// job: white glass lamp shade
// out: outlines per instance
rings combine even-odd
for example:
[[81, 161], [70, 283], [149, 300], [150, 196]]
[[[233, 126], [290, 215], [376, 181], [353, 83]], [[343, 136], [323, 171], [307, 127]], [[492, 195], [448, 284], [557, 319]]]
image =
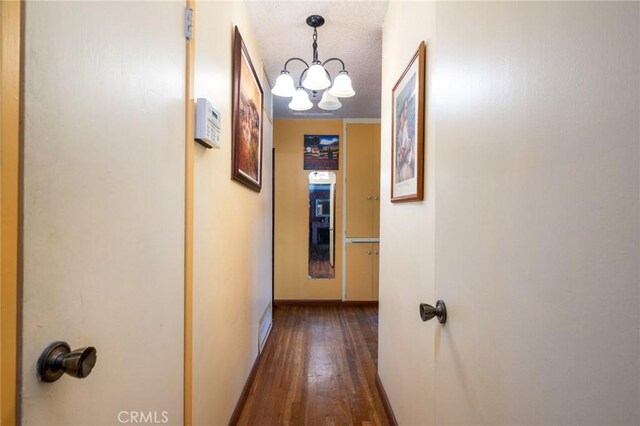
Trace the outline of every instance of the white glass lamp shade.
[[349, 76], [346, 71], [341, 71], [334, 81], [332, 88], [329, 90], [330, 94], [336, 97], [341, 97], [345, 98], [354, 96], [355, 92], [352, 87], [351, 80]]
[[271, 90], [272, 94], [282, 97], [292, 97], [296, 91], [295, 88], [293, 79], [287, 71], [283, 71], [279, 77], [277, 78], [275, 86]]
[[342, 105], [338, 98], [330, 94], [326, 89], [323, 94], [322, 98], [318, 105], [318, 107], [324, 110], [334, 110], [341, 109]]
[[313, 106], [312, 102], [309, 99], [307, 92], [302, 88], [298, 88], [295, 92], [293, 96], [292, 100], [289, 104], [289, 108], [295, 111], [304, 111], [312, 108]]
[[303, 87], [310, 90], [323, 90], [329, 87], [331, 83], [323, 66], [316, 63], [311, 66], [307, 71], [306, 76], [302, 83]]

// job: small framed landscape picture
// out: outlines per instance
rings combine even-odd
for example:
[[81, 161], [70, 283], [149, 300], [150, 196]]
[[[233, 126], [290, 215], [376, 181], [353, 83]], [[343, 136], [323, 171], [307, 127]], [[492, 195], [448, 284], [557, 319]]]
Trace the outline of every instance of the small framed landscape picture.
[[392, 145], [391, 149], [392, 165], [391, 188], [391, 202], [415, 201], [423, 199], [424, 154], [424, 143], [425, 67], [426, 47], [424, 42], [422, 42], [393, 89], [392, 94]]
[[339, 170], [339, 135], [304, 135], [304, 170]]
[[233, 128], [232, 147], [232, 178], [236, 180], [255, 191], [260, 192], [262, 184], [262, 137], [263, 103], [263, 90], [247, 49], [236, 26], [234, 41], [233, 74], [233, 111], [232, 124]]

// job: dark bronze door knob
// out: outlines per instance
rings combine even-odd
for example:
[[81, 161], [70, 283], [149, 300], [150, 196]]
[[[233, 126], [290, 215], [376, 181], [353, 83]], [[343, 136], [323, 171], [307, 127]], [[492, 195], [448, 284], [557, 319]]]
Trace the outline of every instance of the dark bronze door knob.
[[446, 305], [442, 300], [438, 300], [435, 307], [428, 304], [422, 303], [420, 305], [420, 315], [423, 321], [427, 321], [433, 318], [433, 317], [437, 317], [438, 321], [442, 324], [446, 323], [447, 317]]
[[90, 374], [97, 361], [97, 350], [93, 347], [86, 347], [71, 351], [70, 346], [65, 342], [54, 342], [44, 350], [38, 361], [37, 368], [40, 379], [44, 382], [53, 382], [59, 379], [65, 373], [77, 378], [85, 378]]

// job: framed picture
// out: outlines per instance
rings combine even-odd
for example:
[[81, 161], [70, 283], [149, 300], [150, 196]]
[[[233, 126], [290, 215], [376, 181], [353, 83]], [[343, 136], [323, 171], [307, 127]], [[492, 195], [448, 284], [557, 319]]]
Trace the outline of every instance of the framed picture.
[[339, 135], [304, 135], [304, 170], [339, 170]]
[[394, 87], [392, 93], [392, 147], [391, 202], [415, 201], [423, 199], [424, 153], [424, 127], [425, 67], [426, 47], [423, 41]]
[[247, 49], [237, 27], [235, 27], [233, 59], [233, 109], [232, 124], [233, 128], [232, 145], [232, 178], [236, 180], [255, 191], [260, 192], [262, 185], [262, 149], [263, 107], [263, 90]]

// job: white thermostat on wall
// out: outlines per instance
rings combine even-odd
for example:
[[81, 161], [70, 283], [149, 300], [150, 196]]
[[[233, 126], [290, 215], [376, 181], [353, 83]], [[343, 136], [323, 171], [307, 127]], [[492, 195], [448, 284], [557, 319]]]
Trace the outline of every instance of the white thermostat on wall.
[[196, 117], [195, 140], [207, 148], [220, 148], [220, 138], [221, 126], [220, 113], [211, 104], [206, 98], [198, 98], [196, 104]]

